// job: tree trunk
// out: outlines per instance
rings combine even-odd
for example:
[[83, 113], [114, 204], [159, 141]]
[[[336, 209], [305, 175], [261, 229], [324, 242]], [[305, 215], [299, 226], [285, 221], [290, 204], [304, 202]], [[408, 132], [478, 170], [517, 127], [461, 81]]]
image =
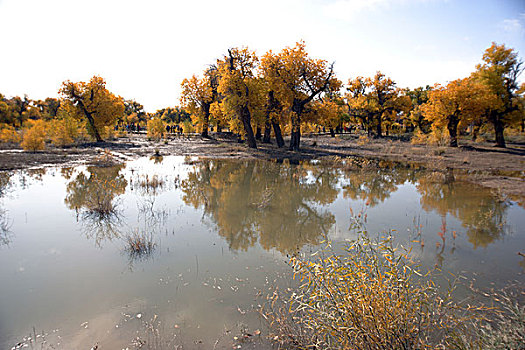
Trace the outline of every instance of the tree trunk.
[[494, 120], [493, 125], [494, 123], [494, 125], [496, 144], [495, 146], [498, 147], [505, 148], [506, 146], [504, 136], [504, 127], [503, 123], [499, 117], [498, 115]]
[[304, 106], [300, 100], [294, 99], [292, 107], [292, 115], [291, 119], [292, 127], [289, 150], [299, 151], [300, 143], [300, 124], [301, 122], [300, 117]]
[[204, 104], [203, 108], [204, 110], [204, 116], [203, 120], [201, 136], [205, 138], [208, 138], [209, 136], [208, 132], [209, 126], [210, 104]]
[[280, 126], [277, 122], [271, 121], [271, 123], [273, 127], [276, 140], [277, 144], [278, 147], [281, 148], [285, 145]]
[[89, 125], [91, 128], [97, 142], [103, 142], [103, 140], [100, 135], [95, 125], [95, 122], [92, 115], [92, 112], [88, 111], [83, 102], [80, 99], [79, 104], [82, 110], [88, 121]]
[[335, 137], [335, 132], [333, 128], [331, 126], [329, 129], [331, 137]]
[[103, 142], [103, 140], [100, 135], [95, 125], [94, 119], [93, 118], [89, 113], [85, 113], [86, 116], [88, 120], [88, 122], [97, 142]]
[[260, 141], [262, 137], [262, 131], [260, 126], [257, 126], [256, 130], [256, 134], [255, 136], [256, 140]]
[[380, 113], [377, 118], [376, 131], [377, 137], [380, 138], [382, 137], [382, 127], [381, 118], [382, 120]]
[[299, 151], [300, 141], [300, 127], [293, 127], [291, 134], [290, 143], [289, 149], [295, 151]]
[[472, 141], [476, 141], [478, 137], [480, 128], [481, 127], [477, 125], [473, 125], [472, 134]]
[[271, 134], [271, 125], [269, 116], [267, 114], [265, 122], [265, 126], [263, 140], [262, 142], [265, 143], [272, 143], [270, 142]]
[[244, 106], [241, 111], [241, 117], [243, 124], [248, 145], [248, 147], [253, 148], [257, 148], [256, 143], [256, 142], [251, 124], [251, 117], [250, 112], [247, 106]]
[[300, 119], [299, 115], [295, 114], [295, 116], [292, 116], [292, 128], [290, 142], [289, 149], [292, 150], [297, 151], [299, 150], [300, 142]]
[[[271, 89], [268, 93], [266, 109], [265, 122], [265, 128], [263, 140], [263, 143], [270, 143], [271, 133], [271, 128], [273, 123], [274, 129], [274, 133], [275, 133], [278, 145], [279, 145], [279, 140], [277, 134], [279, 131], [279, 136], [282, 141], [282, 136], [279, 125], [273, 122], [271, 115], [272, 111], [277, 111], [279, 107], [279, 103], [275, 97], [274, 93]], [[275, 127], [276, 125], [278, 129], [278, 132]], [[282, 148], [282, 145], [278, 146]]]
[[372, 135], [372, 127], [371, 122], [372, 124], [372, 119], [373, 119], [371, 114], [367, 114], [366, 119], [366, 128], [368, 137], [371, 137]]
[[450, 141], [449, 146], [452, 147], [458, 147], [457, 134], [457, 128], [459, 121], [459, 120], [455, 115], [450, 117], [449, 118], [447, 128], [449, 132], [450, 137]]

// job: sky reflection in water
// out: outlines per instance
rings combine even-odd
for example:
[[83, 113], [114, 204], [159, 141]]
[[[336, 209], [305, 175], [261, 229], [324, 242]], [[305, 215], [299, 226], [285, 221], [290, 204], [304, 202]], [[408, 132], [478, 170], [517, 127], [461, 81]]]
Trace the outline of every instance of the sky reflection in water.
[[[327, 236], [336, 241], [356, 237], [349, 228], [351, 212], [366, 215], [366, 228], [371, 236], [391, 231], [400, 243], [412, 242], [412, 253], [425, 269], [436, 267], [475, 279], [480, 286], [504, 285], [510, 280], [524, 280], [525, 261], [516, 253], [525, 247], [525, 210], [509, 200], [493, 196], [489, 190], [470, 184], [451, 180], [450, 175], [425, 171], [421, 168], [363, 161], [333, 162], [295, 165], [265, 161], [185, 160], [179, 156], [160, 159], [142, 159], [113, 167], [52, 168], [0, 174], [0, 275], [5, 282], [0, 285], [0, 347], [9, 349], [35, 330], [48, 333], [49, 342], [61, 343], [68, 348], [92, 346], [93, 339], [109, 348], [130, 346], [135, 336], [154, 337], [145, 331], [144, 322], [154, 322], [164, 335], [159, 341], [184, 344], [186, 348], [231, 347], [233, 335], [243, 329], [264, 329], [264, 325], [254, 310], [261, 301], [254, 298], [258, 291], [266, 292], [275, 276], [287, 274], [286, 255], [301, 249], [310, 250]], [[137, 240], [147, 245], [148, 249], [135, 249]]]

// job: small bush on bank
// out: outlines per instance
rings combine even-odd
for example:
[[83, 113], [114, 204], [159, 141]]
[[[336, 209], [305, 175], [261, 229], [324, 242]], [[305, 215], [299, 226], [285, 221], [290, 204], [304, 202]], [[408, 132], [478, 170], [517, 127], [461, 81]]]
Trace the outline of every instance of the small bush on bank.
[[450, 141], [450, 137], [449, 136], [448, 131], [437, 128], [432, 128], [432, 130], [430, 133], [426, 134], [417, 129], [414, 133], [411, 139], [411, 144], [424, 144], [436, 146], [448, 146]]
[[42, 120], [37, 120], [31, 127], [24, 132], [23, 139], [21, 144], [22, 148], [26, 151], [32, 151], [43, 150], [45, 147], [46, 127], [46, 123]]
[[345, 254], [340, 255], [325, 251], [315, 260], [294, 256], [290, 262], [295, 275], [299, 277], [300, 286], [285, 298], [286, 304], [277, 309], [275, 302], [284, 296], [275, 294], [270, 298], [271, 309], [266, 314], [275, 333], [274, 339], [286, 348], [307, 349], [414, 349], [431, 348], [439, 345], [450, 346], [460, 334], [467, 334], [464, 325], [466, 320], [455, 312], [459, 307], [448, 298], [440, 297], [432, 282], [414, 278], [419, 274], [409, 262], [405, 253], [399, 253], [392, 245], [390, 237], [376, 243], [363, 236], [345, 246]]
[[[395, 248], [391, 235], [374, 241], [369, 238], [362, 221], [365, 216], [361, 212], [352, 220], [352, 227], [357, 233], [357, 239], [347, 242], [342, 252], [336, 252], [329, 242], [324, 241], [327, 247], [310, 255], [298, 254], [290, 258], [290, 265], [293, 269], [295, 285], [282, 291], [277, 288], [267, 297], [267, 301], [261, 310], [263, 316], [269, 323], [270, 337], [280, 348], [293, 349], [455, 349], [522, 349], [525, 342], [525, 308], [523, 304], [523, 289], [518, 286], [510, 286], [509, 291], [487, 293], [473, 290], [473, 297], [457, 303], [452, 295], [457, 283], [451, 282], [448, 290], [440, 292], [433, 282], [431, 272], [422, 277], [409, 256], [410, 250]], [[485, 307], [480, 301], [472, 302], [480, 296], [484, 296], [491, 307]]]
[[164, 122], [159, 118], [152, 118], [154, 119], [149, 120], [147, 124], [147, 136], [152, 139], [158, 141], [163, 138], [166, 132], [166, 127]]
[[73, 144], [77, 140], [79, 136], [79, 123], [71, 117], [65, 117], [61, 119], [56, 119], [49, 122], [48, 129], [48, 136], [52, 144], [56, 146], [61, 147]]
[[19, 143], [21, 139], [20, 135], [15, 129], [15, 128], [9, 125], [4, 125], [0, 126], [0, 142], [5, 143]]
[[192, 121], [186, 120], [182, 123], [183, 134], [187, 134], [195, 132], [195, 129], [191, 122]]
[[357, 141], [358, 145], [365, 145], [369, 143], [370, 143], [370, 138], [366, 135], [363, 135], [359, 136], [359, 137]]
[[[395, 247], [391, 235], [375, 240], [370, 239], [364, 227], [365, 214], [361, 212], [352, 219], [351, 228], [357, 235], [356, 239], [349, 241], [342, 247], [333, 248], [331, 242], [325, 241], [325, 248], [308, 255], [302, 253], [292, 256], [289, 263], [294, 273], [294, 281], [291, 287], [281, 290], [276, 287], [261, 309], [262, 316], [269, 322], [270, 337], [280, 348], [297, 349], [482, 349], [491, 339], [510, 338], [515, 342], [522, 338], [515, 335], [523, 330], [525, 322], [523, 307], [513, 306], [514, 313], [504, 312], [514, 316], [507, 327], [498, 327], [499, 331], [490, 333], [490, 324], [486, 321], [498, 319], [490, 314], [495, 309], [485, 307], [479, 303], [474, 306], [468, 304], [472, 299], [456, 302], [452, 295], [457, 283], [452, 281], [447, 291], [439, 291], [430, 272], [423, 276], [410, 257], [410, 249]], [[485, 330], [483, 336], [477, 329]]]

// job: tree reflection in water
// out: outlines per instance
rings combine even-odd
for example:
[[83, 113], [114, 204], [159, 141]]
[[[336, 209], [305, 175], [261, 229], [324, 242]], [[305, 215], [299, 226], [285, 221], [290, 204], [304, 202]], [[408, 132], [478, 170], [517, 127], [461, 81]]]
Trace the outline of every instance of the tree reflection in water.
[[120, 164], [115, 166], [103, 167], [91, 166], [87, 168], [88, 175], [83, 172], [79, 173], [75, 178], [68, 183], [67, 188], [67, 194], [65, 200], [66, 205], [71, 209], [77, 211], [77, 217], [80, 218], [84, 232], [88, 238], [94, 238], [97, 245], [100, 245], [102, 241], [106, 239], [110, 240], [119, 237], [119, 227], [121, 223], [118, 207], [118, 202], [114, 201], [116, 197], [124, 193], [127, 185], [127, 180], [119, 173], [124, 168], [125, 164]]
[[508, 200], [500, 198], [492, 193], [491, 190], [474, 184], [463, 182], [443, 181], [441, 173], [431, 173], [420, 178], [417, 188], [421, 196], [421, 204], [423, 209], [427, 211], [435, 210], [440, 215], [445, 218], [448, 213], [459, 220], [466, 229], [466, 233], [468, 240], [472, 244], [475, 249], [479, 247], [486, 247], [490, 244], [499, 239], [507, 232], [508, 228], [506, 224], [506, 211], [510, 204]]
[[338, 192], [337, 188], [338, 178], [333, 169], [305, 164], [294, 166], [289, 164], [263, 161], [243, 161], [203, 160], [195, 165], [194, 171], [189, 173], [187, 180], [182, 182], [183, 200], [189, 205], [204, 208], [204, 214], [216, 224], [220, 235], [225, 238], [232, 250], [245, 250], [258, 241], [265, 250], [274, 248], [283, 253], [295, 251], [306, 244], [317, 244], [320, 236], [327, 233], [336, 221], [333, 214], [328, 211], [319, 209], [318, 206], [328, 204], [334, 201]]
[[391, 162], [381, 161], [376, 164], [369, 161], [363, 163], [363, 161], [356, 163], [355, 160], [351, 167], [347, 168], [343, 163], [341, 167], [345, 170], [344, 175], [343, 194], [345, 198], [349, 198], [355, 200], [364, 200], [368, 206], [373, 207], [383, 202], [390, 197], [390, 195], [396, 191], [398, 186], [408, 181], [415, 182], [421, 169], [417, 166], [402, 166], [399, 164]]
[[0, 208], [0, 246], [7, 245], [11, 242], [11, 221], [8, 215], [8, 213], [6, 209]]
[[[473, 184], [453, 181], [453, 176], [437, 172], [433, 173], [425, 172], [419, 165], [403, 166], [395, 163], [385, 162], [354, 164], [349, 165], [343, 161], [322, 161], [315, 165], [309, 164], [293, 165], [262, 161], [203, 160], [197, 163], [182, 185], [184, 202], [196, 208], [203, 207], [205, 215], [217, 226], [219, 234], [226, 239], [233, 250], [244, 250], [258, 242], [266, 249], [274, 248], [284, 253], [292, 252], [307, 244], [317, 244], [320, 237], [328, 232], [335, 222], [333, 214], [319, 207], [332, 203], [336, 198], [341, 186], [344, 197], [364, 201], [371, 207], [383, 202], [403, 184], [407, 182], [414, 183], [421, 196], [421, 206], [426, 211], [435, 211], [445, 219], [448, 213], [460, 220], [465, 228], [468, 239], [475, 247], [485, 247], [506, 233], [506, 210], [511, 202], [496, 197], [489, 190]], [[454, 241], [457, 233], [442, 229], [438, 252], [443, 253], [447, 235], [452, 235], [451, 249], [455, 249]]]
[[[7, 245], [11, 242], [11, 231], [10, 229], [12, 224], [7, 210], [1, 207], [0, 208], [0, 246]], [[11, 185], [11, 177], [12, 175], [8, 172], [0, 172], [0, 199], [2, 199], [7, 193]]]

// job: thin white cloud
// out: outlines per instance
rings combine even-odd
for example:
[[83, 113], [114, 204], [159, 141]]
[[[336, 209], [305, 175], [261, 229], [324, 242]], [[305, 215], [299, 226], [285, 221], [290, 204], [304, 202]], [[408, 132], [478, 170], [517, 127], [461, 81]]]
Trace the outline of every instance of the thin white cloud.
[[329, 17], [340, 19], [348, 19], [353, 17], [359, 13], [365, 11], [375, 10], [379, 8], [383, 8], [388, 6], [393, 0], [338, 0], [334, 2], [325, 6], [323, 10], [325, 15]]
[[[326, 16], [337, 19], [346, 20], [350, 20], [356, 16], [364, 12], [370, 12], [387, 9], [391, 7], [401, 5], [413, 3], [427, 3], [434, 0], [337, 0], [324, 6], [323, 11]], [[438, 0], [445, 2], [450, 0]]]
[[[507, 32], [513, 33], [517, 33], [521, 34], [524, 32], [524, 28], [521, 22], [524, 20], [516, 19], [504, 19], [501, 24], [502, 29]], [[523, 18], [523, 15], [521, 17]]]

